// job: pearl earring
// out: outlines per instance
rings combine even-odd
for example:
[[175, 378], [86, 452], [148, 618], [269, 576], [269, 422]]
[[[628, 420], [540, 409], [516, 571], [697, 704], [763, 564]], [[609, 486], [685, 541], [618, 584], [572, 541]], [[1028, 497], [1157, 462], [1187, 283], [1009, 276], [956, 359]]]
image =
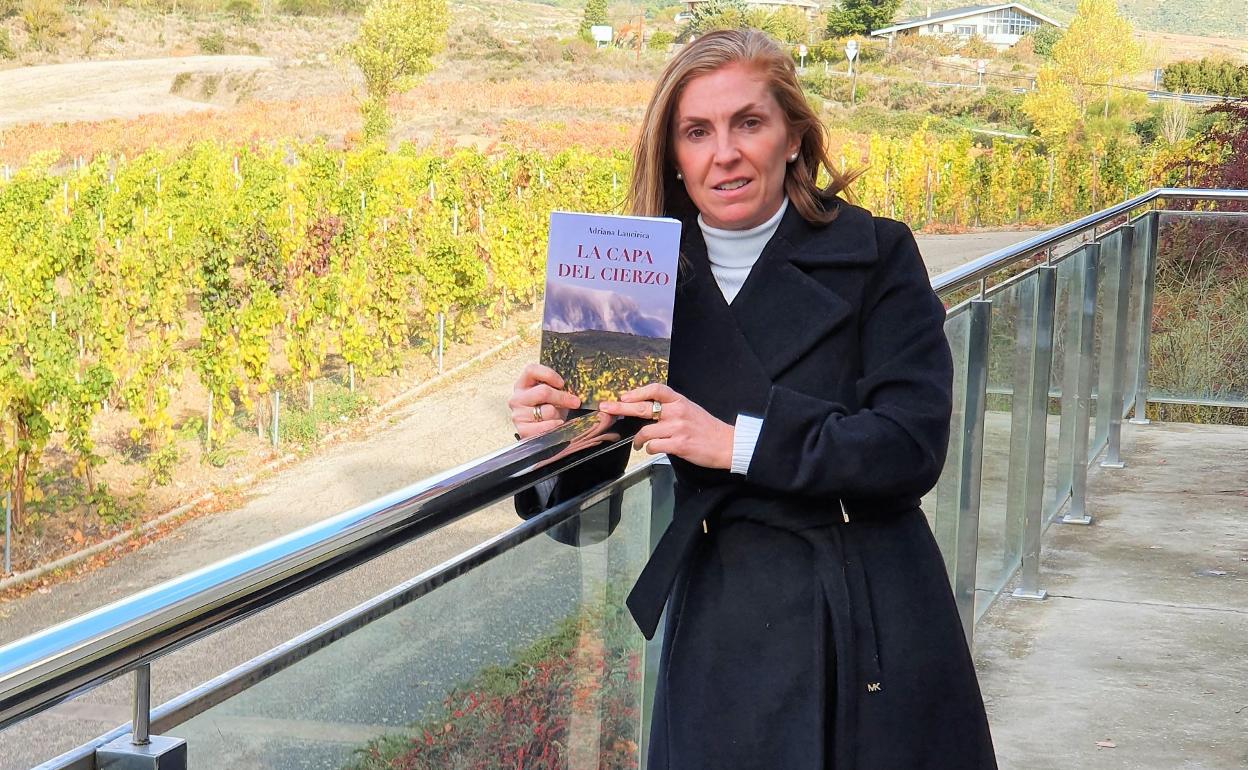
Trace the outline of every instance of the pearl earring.
[[677, 180], [683, 180], [683, 175], [681, 171], [677, 170], [675, 175]]
[[798, 157], [798, 153], [795, 153], [788, 157], [789, 162], [791, 163], [796, 161]]

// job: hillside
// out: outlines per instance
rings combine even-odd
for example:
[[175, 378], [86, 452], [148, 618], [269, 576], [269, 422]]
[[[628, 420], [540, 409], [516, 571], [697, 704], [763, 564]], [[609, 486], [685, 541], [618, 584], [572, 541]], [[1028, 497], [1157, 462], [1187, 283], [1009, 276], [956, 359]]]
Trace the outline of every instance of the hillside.
[[[1121, 11], [1139, 30], [1219, 37], [1248, 38], [1248, 19], [1243, 12], [1243, 4], [1234, 2], [1199, 0], [1118, 0]], [[955, 0], [905, 0], [900, 13], [907, 17], [924, 15], [929, 7], [937, 11], [974, 4]], [[1036, 0], [1023, 3], [1035, 10], [1065, 21], [1073, 15], [1078, 0]]]

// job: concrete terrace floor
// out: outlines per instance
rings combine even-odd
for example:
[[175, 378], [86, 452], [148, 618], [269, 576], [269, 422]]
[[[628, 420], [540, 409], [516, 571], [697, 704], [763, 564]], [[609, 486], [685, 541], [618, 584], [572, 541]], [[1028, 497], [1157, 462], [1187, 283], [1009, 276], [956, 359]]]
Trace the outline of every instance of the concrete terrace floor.
[[1157, 768], [1248, 769], [1248, 428], [1155, 423], [1148, 426], [1124, 426], [1124, 470], [1092, 469], [1089, 480], [1089, 510], [1096, 519], [1092, 527], [1053, 524], [1043, 540], [1041, 583], [1050, 597], [1038, 603], [1002, 596], [976, 626], [975, 655], [1002, 770]]

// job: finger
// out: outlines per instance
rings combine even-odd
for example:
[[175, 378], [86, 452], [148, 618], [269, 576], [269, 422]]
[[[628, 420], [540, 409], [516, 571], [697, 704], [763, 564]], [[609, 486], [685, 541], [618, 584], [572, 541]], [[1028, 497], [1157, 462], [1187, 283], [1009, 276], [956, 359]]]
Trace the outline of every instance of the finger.
[[521, 407], [548, 404], [569, 409], [579, 407], [580, 399], [576, 396], [565, 391], [556, 389], [546, 384], [538, 384], [513, 396], [513, 406]]
[[670, 427], [661, 423], [650, 423], [637, 432], [634, 437], [633, 446], [638, 449], [642, 448], [645, 443], [659, 439], [666, 439], [672, 437], [672, 432]]
[[648, 441], [641, 449], [651, 455], [664, 454], [676, 454], [678, 444], [676, 440], [671, 438], [659, 438]]
[[520, 380], [523, 385], [518, 389], [526, 389], [538, 383], [545, 383], [556, 389], [562, 389], [566, 386], [564, 380], [554, 369], [538, 363], [530, 363], [524, 368]]
[[638, 403], [604, 402], [600, 402], [599, 406], [599, 410], [608, 414], [624, 417], [634, 417], [648, 419], [653, 419], [651, 401], [647, 401]]
[[530, 406], [519, 406], [512, 409], [512, 421], [517, 424], [526, 423], [539, 423], [553, 420], [560, 422], [566, 421], [566, 411], [549, 404], [542, 404]]
[[523, 440], [524, 439], [543, 434], [555, 429], [564, 424], [564, 420], [548, 420], [541, 422], [528, 422], [516, 425], [517, 431]]
[[663, 403], [668, 403], [679, 399], [680, 395], [664, 383], [652, 383], [622, 394], [619, 398], [621, 402], [633, 402], [654, 400]]

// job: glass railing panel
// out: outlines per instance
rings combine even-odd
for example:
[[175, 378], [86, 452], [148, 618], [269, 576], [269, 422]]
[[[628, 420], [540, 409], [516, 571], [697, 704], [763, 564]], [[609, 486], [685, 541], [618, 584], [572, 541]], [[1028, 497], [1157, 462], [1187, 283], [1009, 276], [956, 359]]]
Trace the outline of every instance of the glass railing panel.
[[[566, 525], [532, 537], [185, 722], [165, 732], [188, 740], [191, 767], [346, 768], [530, 766], [540, 758], [554, 766], [635, 767], [640, 749], [644, 641], [622, 603], [650, 550], [651, 477], [643, 473], [580, 515], [580, 541]], [[619, 523], [609, 528], [614, 507]]]
[[1146, 282], [1146, 272], [1149, 268], [1149, 232], [1152, 225], [1152, 218], [1146, 215], [1133, 220], [1134, 228], [1133, 246], [1131, 253], [1131, 272], [1124, 381], [1124, 410], [1129, 410], [1135, 399], [1139, 385], [1139, 355], [1141, 336], [1140, 307], [1144, 297]]
[[1115, 306], [1118, 286], [1121, 254], [1119, 250], [1121, 237], [1117, 230], [1100, 238], [1100, 253], [1097, 267], [1098, 277], [1095, 331], [1091, 361], [1092, 365], [1089, 442], [1087, 456], [1089, 463], [1098, 455], [1108, 436], [1111, 409], [1108, 404], [1112, 390], [1112, 376], [1113, 336], [1116, 317]]
[[1158, 215], [1156, 283], [1149, 367], [1150, 397], [1183, 402], [1189, 406], [1167, 408], [1168, 420], [1202, 420], [1201, 404], [1248, 406], [1248, 279], [1248, 213], [1177, 212], [1162, 211]]
[[[248, 617], [154, 661], [151, 666], [152, 704], [162, 704], [281, 644], [297, 634], [318, 625], [388, 589], [407, 576], [432, 568], [517, 524], [514, 505], [509, 501], [474, 513], [358, 566], [346, 577], [328, 582], [289, 598], [263, 612]], [[133, 675], [127, 674], [0, 732], [0, 770], [24, 770], [88, 742], [130, 720], [133, 695]], [[26, 603], [15, 603], [7, 608], [12, 621], [25, 621]], [[38, 618], [30, 618], [31, 628], [38, 628]]]
[[1049, 521], [1068, 498], [1072, 479], [1071, 455], [1076, 411], [1075, 399], [1079, 344], [1079, 315], [1082, 310], [1082, 281], [1087, 262], [1087, 251], [1081, 248], [1056, 265], [1057, 274], [1054, 319], [1053, 357], [1050, 380], [1049, 419], [1047, 425], [1044, 505], [1045, 521]]
[[[970, 329], [970, 314], [965, 304], [950, 311], [945, 323], [945, 332], [950, 345], [953, 362], [953, 390], [951, 428], [946, 462], [936, 490], [925, 499], [924, 508], [945, 560], [947, 571], [953, 580], [959, 510], [959, 484], [963, 469], [961, 464], [964, 436], [961, 429], [964, 421], [967, 367], [968, 337]], [[934, 494], [935, 502], [930, 502]]]
[[1033, 334], [1036, 279], [1033, 272], [1004, 285], [988, 295], [992, 302], [991, 330], [988, 354], [988, 381], [984, 425], [984, 439], [976, 580], [976, 618], [983, 612], [1008, 581], [1018, 566], [1022, 527], [1019, 479], [1021, 462], [1025, 462], [1023, 421], [1027, 418], [1024, 399], [1015, 397], [1026, 381]]

